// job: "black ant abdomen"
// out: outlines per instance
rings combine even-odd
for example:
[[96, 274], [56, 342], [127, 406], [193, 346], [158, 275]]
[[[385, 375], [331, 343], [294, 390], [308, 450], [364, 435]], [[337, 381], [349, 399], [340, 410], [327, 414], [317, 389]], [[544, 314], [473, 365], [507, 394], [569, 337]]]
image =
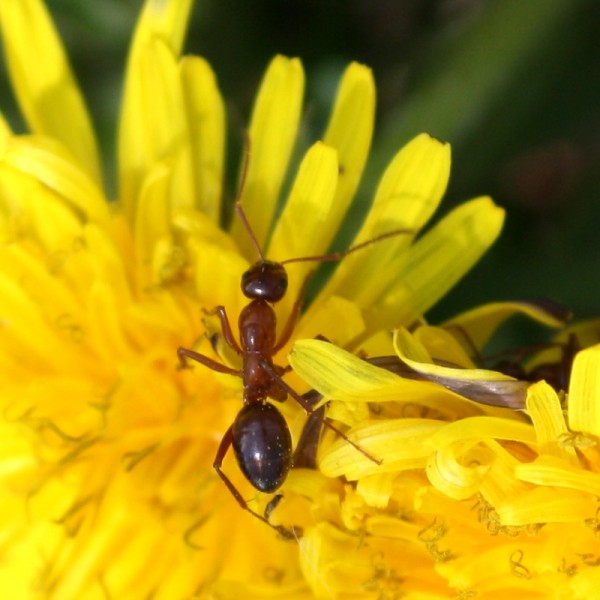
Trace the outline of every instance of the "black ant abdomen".
[[278, 489], [285, 480], [292, 465], [292, 442], [290, 433], [284, 418], [276, 407], [268, 403], [253, 402], [244, 406], [237, 415], [232, 428], [232, 444], [237, 461], [241, 471], [246, 477], [259, 491], [269, 493]]

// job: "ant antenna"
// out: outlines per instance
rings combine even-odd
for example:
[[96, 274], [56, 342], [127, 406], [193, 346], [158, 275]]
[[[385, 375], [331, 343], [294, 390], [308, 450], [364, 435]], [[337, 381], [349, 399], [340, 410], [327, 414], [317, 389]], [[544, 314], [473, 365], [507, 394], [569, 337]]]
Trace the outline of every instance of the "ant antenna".
[[[251, 141], [248, 132], [244, 130], [244, 156], [240, 180], [236, 196], [235, 205], [235, 210], [255, 249], [260, 260], [264, 262], [265, 258], [261, 247], [251, 226], [241, 203], [241, 198], [249, 169]], [[333, 262], [338, 261], [347, 255], [379, 241], [399, 235], [416, 233], [413, 229], [405, 228], [400, 228], [384, 233], [344, 250], [325, 255], [319, 255], [291, 258], [280, 262], [281, 265], [298, 262]]]
[[249, 236], [252, 243], [256, 250], [260, 260], [263, 261], [265, 260], [262, 250], [246, 216], [240, 201], [245, 184], [249, 168], [250, 156], [250, 138], [248, 132], [244, 131], [244, 147], [243, 161], [241, 175], [235, 202], [235, 210]]
[[247, 232], [252, 243], [256, 250], [260, 260], [263, 261], [265, 260], [263, 253], [253, 231], [250, 226], [249, 222], [240, 202], [236, 200], [235, 209], [243, 225]]
[[319, 255], [287, 259], [280, 262], [280, 264], [287, 264], [297, 262], [307, 262], [311, 261], [320, 262], [333, 262], [338, 261], [347, 255], [363, 248], [379, 241], [402, 234], [411, 234], [416, 232], [412, 229], [400, 228], [401, 229], [392, 230], [379, 235], [342, 251], [340, 251], [326, 255]]

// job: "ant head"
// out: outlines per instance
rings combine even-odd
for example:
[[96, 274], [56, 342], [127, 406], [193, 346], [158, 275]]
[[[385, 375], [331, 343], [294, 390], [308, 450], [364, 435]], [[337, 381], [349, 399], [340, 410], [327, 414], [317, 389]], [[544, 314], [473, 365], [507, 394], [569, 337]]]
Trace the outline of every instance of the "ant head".
[[277, 262], [265, 260], [260, 260], [254, 264], [242, 275], [241, 284], [241, 288], [244, 295], [250, 299], [263, 299], [271, 303], [278, 302], [285, 294], [288, 284], [287, 272], [282, 264]]

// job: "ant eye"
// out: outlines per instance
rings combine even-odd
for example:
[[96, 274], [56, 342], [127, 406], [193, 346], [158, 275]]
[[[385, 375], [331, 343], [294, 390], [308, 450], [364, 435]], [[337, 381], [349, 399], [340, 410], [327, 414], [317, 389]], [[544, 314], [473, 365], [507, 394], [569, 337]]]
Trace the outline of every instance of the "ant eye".
[[247, 297], [253, 299], [263, 299], [271, 303], [279, 301], [285, 294], [288, 284], [287, 274], [284, 267], [279, 263], [271, 261], [260, 261], [251, 266], [242, 276], [241, 287], [243, 294]]

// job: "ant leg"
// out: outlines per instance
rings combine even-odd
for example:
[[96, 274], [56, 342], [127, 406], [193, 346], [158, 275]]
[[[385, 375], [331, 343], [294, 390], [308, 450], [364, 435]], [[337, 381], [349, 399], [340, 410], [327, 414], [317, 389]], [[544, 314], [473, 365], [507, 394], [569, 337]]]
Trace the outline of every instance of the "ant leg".
[[180, 363], [180, 369], [190, 368], [186, 360], [189, 359], [196, 361], [215, 371], [241, 377], [242, 375], [242, 371], [228, 367], [214, 360], [209, 357], [186, 348], [180, 347], [177, 349], [177, 353]]
[[271, 514], [277, 507], [283, 498], [284, 496], [281, 494], [276, 494], [267, 504], [265, 508], [264, 515], [265, 519], [269, 519]]
[[299, 316], [307, 285], [312, 273], [309, 273], [305, 278], [286, 322], [279, 339], [273, 348], [272, 353], [275, 354], [284, 346], [285, 346], [290, 339]]
[[[264, 360], [261, 360], [259, 364], [263, 370], [285, 390], [306, 412], [310, 416], [317, 411], [311, 402], [298, 393], [285, 382], [277, 372], [274, 367]], [[382, 460], [375, 457], [358, 444], [354, 442], [339, 429], [324, 417], [321, 422], [341, 437], [367, 458], [378, 465], [382, 465]]]
[[230, 426], [223, 437], [218, 448], [213, 464], [213, 467], [221, 479], [242, 509], [247, 511], [266, 524], [275, 530], [283, 537], [287, 539], [297, 539], [297, 533], [293, 530], [289, 530], [282, 526], [271, 524], [267, 518], [280, 500], [273, 500], [266, 506], [266, 516], [261, 515], [250, 508], [238, 490], [227, 476], [221, 469], [223, 460], [228, 450], [232, 443], [232, 426]]
[[[283, 494], [276, 494], [267, 504], [265, 508], [264, 515], [265, 519], [269, 519], [271, 514], [277, 507], [280, 503], [283, 498], [284, 498]], [[288, 531], [288, 534], [292, 534], [293, 537], [297, 539], [303, 535], [303, 528], [301, 527], [294, 526], [293, 529]]]
[[226, 342], [238, 355], [242, 355], [243, 353], [233, 334], [231, 326], [224, 306], [220, 305], [210, 311], [205, 311], [205, 314], [212, 316], [217, 315], [219, 318], [223, 335]]
[[[310, 413], [304, 426], [294, 452], [292, 462], [294, 468], [300, 468], [317, 469], [317, 455], [318, 445], [321, 433], [322, 423], [325, 417], [325, 406], [323, 405]], [[315, 405], [321, 400], [322, 396], [315, 390], [311, 390], [302, 396], [311, 404]]]

